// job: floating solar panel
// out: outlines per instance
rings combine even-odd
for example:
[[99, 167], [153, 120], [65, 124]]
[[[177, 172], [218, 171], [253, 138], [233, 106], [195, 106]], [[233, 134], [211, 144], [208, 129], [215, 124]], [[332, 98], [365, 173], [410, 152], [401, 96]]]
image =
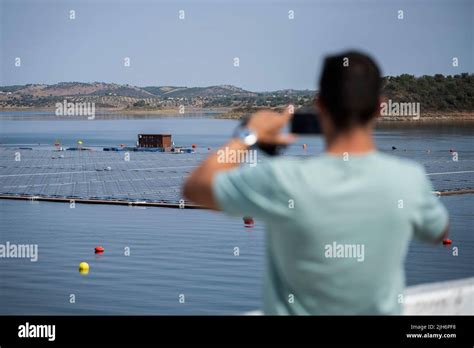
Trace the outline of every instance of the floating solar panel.
[[[181, 187], [185, 178], [207, 155], [198, 153], [192, 154], [178, 154], [154, 152], [130, 152], [130, 160], [126, 161], [123, 152], [91, 151], [56, 151], [37, 149], [31, 151], [0, 147], [0, 196], [18, 196], [26, 198], [36, 196], [46, 198], [83, 199], [110, 201], [129, 201], [163, 202], [178, 204], [181, 199]], [[415, 154], [399, 152], [395, 155], [408, 158], [414, 158], [424, 164], [436, 191], [453, 191], [474, 188], [474, 153], [464, 153], [462, 161], [454, 162], [444, 153], [432, 153], [428, 156], [415, 156]], [[21, 161], [15, 161], [15, 152], [21, 152]]]

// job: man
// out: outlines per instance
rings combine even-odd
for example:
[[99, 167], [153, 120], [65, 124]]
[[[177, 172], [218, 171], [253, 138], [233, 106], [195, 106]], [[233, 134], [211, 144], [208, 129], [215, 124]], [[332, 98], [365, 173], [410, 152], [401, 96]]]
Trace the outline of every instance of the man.
[[[184, 196], [201, 205], [238, 216], [250, 215], [267, 222], [267, 258], [264, 300], [264, 311], [268, 314], [400, 314], [405, 283], [404, 260], [412, 236], [436, 242], [442, 241], [448, 230], [448, 215], [445, 208], [433, 194], [431, 185], [421, 165], [381, 153], [376, 150], [372, 134], [376, 117], [380, 114], [381, 77], [378, 66], [367, 56], [354, 51], [326, 58], [321, 76], [319, 94], [315, 102], [326, 145], [326, 153], [320, 157], [307, 159], [276, 158], [254, 166], [236, 169], [236, 163], [221, 163], [217, 153], [210, 156], [188, 178], [184, 187]], [[272, 144], [288, 144], [294, 137], [280, 133], [291, 117], [289, 110], [282, 114], [264, 110], [253, 115], [245, 128], [240, 128], [233, 139], [224, 146], [229, 151], [246, 150], [257, 141]]]

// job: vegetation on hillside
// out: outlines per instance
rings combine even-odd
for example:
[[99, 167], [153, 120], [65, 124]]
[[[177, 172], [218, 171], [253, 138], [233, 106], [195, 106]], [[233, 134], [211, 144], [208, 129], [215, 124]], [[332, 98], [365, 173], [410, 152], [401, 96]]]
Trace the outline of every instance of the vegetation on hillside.
[[[262, 108], [277, 109], [292, 103], [296, 108], [311, 105], [316, 92], [309, 90], [284, 90], [269, 92], [253, 92], [229, 85], [202, 87], [174, 87], [170, 86], [154, 87], [140, 87], [99, 82], [90, 83], [64, 82], [53, 85], [30, 84], [22, 86], [12, 86], [0, 87], [0, 108], [23, 108], [54, 107], [55, 103], [60, 102], [66, 99], [70, 102], [95, 102], [96, 106], [122, 110], [160, 110], [177, 109], [182, 106], [207, 109], [226, 108], [232, 111], [223, 115], [223, 117], [238, 118]], [[405, 74], [395, 77], [383, 77], [383, 91], [387, 99], [400, 103], [419, 102], [422, 113], [451, 113], [466, 113], [474, 115], [474, 74], [465, 73], [452, 76], [437, 75], [416, 77], [412, 75]]]
[[396, 77], [385, 77], [383, 90], [386, 97], [398, 102], [419, 102], [423, 111], [463, 111], [474, 112], [474, 74], [463, 73], [463, 74], [451, 76], [452, 75], [445, 76], [438, 74], [431, 76], [414, 77], [413, 75], [404, 74]]

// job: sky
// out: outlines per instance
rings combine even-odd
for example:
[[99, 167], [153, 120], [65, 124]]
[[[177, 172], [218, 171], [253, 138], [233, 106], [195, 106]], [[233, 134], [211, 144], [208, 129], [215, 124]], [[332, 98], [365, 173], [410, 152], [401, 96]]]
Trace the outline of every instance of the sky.
[[[92, 82], [96, 81], [144, 86], [204, 86], [230, 84], [254, 91], [266, 91], [284, 89], [316, 89], [321, 65], [325, 56], [348, 49], [362, 50], [377, 59], [384, 75], [397, 75], [405, 73], [416, 75], [455, 74], [474, 71], [474, 1], [470, 0], [242, 0], [114, 0], [0, 0], [0, 85], [39, 83], [52, 84], [63, 81]], [[457, 58], [458, 66], [453, 66], [453, 57]], [[75, 19], [71, 19], [71, 10], [75, 12]]]

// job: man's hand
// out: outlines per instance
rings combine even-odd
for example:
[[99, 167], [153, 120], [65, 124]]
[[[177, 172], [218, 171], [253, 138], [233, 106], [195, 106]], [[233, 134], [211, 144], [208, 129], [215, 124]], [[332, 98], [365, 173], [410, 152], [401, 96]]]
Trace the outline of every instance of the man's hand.
[[289, 122], [293, 115], [289, 106], [281, 113], [268, 110], [260, 111], [252, 115], [246, 126], [256, 133], [258, 142], [267, 144], [286, 145], [294, 141], [294, 136], [290, 134], [285, 135], [280, 133], [285, 125]]
[[[184, 197], [199, 205], [213, 209], [218, 210], [217, 203], [212, 191], [214, 177], [219, 172], [229, 170], [238, 166], [238, 163], [230, 162], [222, 162], [218, 160], [218, 154], [220, 150], [236, 151], [248, 150], [248, 146], [238, 139], [233, 139], [216, 152], [212, 154], [192, 172], [185, 182], [183, 189], [183, 193]], [[259, 142], [267, 144], [283, 145], [291, 143], [294, 139], [294, 135], [287, 135], [281, 134], [281, 130], [288, 122], [292, 118], [289, 107], [282, 113], [267, 111], [262, 111], [255, 113], [247, 123], [247, 127], [256, 133]]]

